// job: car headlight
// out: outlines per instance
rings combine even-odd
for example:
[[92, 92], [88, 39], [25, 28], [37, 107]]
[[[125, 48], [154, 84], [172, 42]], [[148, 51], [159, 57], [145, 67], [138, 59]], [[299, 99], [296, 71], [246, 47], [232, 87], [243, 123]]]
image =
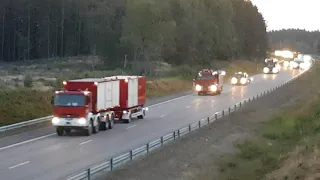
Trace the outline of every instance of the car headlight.
[[237, 82], [237, 78], [233, 77], [231, 80], [232, 85], [233, 84], [236, 84]]
[[196, 91], [199, 91], [203, 88], [199, 85], [196, 85], [195, 87]]
[[53, 117], [52, 120], [52, 124], [58, 124], [60, 120], [58, 117]]
[[240, 82], [242, 83], [240, 84], [245, 84], [247, 80], [245, 79], [247, 78], [241, 78]]
[[216, 92], [217, 90], [217, 86], [216, 85], [212, 85], [211, 84], [210, 89], [212, 92]]
[[263, 71], [264, 73], [268, 73], [269, 72], [269, 68], [265, 67], [264, 66]]
[[86, 119], [84, 118], [80, 118], [79, 120], [78, 118], [78, 123], [82, 125], [86, 124]]
[[278, 71], [278, 70], [275, 66], [272, 70], [273, 73], [277, 73]]
[[285, 67], [289, 66], [289, 62], [286, 61], [283, 63], [284, 67]]

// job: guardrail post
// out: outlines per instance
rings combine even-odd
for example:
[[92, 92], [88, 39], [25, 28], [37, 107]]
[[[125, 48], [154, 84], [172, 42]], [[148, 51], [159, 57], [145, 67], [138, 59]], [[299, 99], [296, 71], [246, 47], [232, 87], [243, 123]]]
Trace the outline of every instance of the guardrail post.
[[239, 105], [240, 108], [242, 106], [242, 102], [240, 102]]
[[88, 180], [92, 179], [91, 178], [90, 173], [91, 175], [90, 171], [90, 167], [87, 171], [87, 176]]
[[231, 110], [230, 106], [228, 109], [228, 114], [230, 114]]
[[198, 125], [200, 129], [201, 126], [201, 121], [198, 121]]
[[175, 130], [173, 133], [173, 137], [175, 141], [176, 134]]
[[131, 149], [130, 151], [130, 161], [134, 160], [133, 159], [133, 153]]
[[190, 133], [191, 131], [191, 125], [190, 123], [188, 127], [189, 131]]
[[207, 119], [208, 125], [210, 122], [210, 118], [208, 116]]
[[161, 136], [161, 146], [163, 146], [163, 136]]
[[236, 111], [237, 107], [236, 103], [234, 106], [234, 111]]
[[113, 168], [113, 158], [111, 158], [110, 161], [110, 169], [112, 172]]
[[218, 116], [216, 112], [215, 115], [215, 120], [219, 119], [218, 118], [217, 116]]
[[178, 129], [178, 138], [180, 138], [180, 129]]
[[222, 110], [222, 116], [224, 116], [224, 110]]
[[149, 143], [146, 144], [147, 153], [149, 153]]

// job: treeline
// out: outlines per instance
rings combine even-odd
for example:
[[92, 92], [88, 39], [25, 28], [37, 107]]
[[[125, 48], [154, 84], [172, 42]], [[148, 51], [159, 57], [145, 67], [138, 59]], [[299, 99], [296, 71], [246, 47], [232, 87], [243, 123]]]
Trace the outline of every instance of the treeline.
[[320, 32], [318, 31], [308, 31], [300, 29], [284, 29], [286, 30], [282, 30], [272, 31], [268, 32], [269, 38], [269, 43], [271, 48], [273, 49], [277, 49], [288, 48], [298, 51], [309, 54], [320, 54]]
[[110, 67], [124, 66], [124, 64], [134, 65], [138, 62], [146, 64], [158, 61], [165, 61], [171, 64], [208, 64], [213, 60], [226, 60], [234, 58], [253, 58], [265, 56], [268, 40], [264, 18], [250, 1], [237, 0], [113, 0], [4, 0], [0, 5], [0, 60], [9, 62], [33, 59], [95, 54], [101, 56]]

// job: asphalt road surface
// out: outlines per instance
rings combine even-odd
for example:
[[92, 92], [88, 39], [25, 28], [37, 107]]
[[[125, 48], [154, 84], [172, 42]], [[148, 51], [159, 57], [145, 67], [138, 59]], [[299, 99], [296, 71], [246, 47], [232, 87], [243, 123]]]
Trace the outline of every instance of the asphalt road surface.
[[28, 133], [22, 134], [0, 139], [0, 179], [13, 180], [50, 180], [63, 179], [70, 175], [86, 169], [90, 166], [106, 160], [112, 157], [129, 150], [135, 148], [170, 132], [174, 129], [177, 129], [211, 115], [218, 111], [225, 109], [244, 99], [254, 96], [268, 89], [281, 84], [298, 75], [302, 71], [296, 70], [282, 70], [278, 75], [267, 75], [261, 74], [254, 76], [254, 81], [249, 86], [237, 86], [225, 85], [223, 93], [217, 96], [199, 96], [192, 94], [166, 102], [151, 105], [145, 119], [139, 120], [134, 120], [129, 124], [116, 124], [114, 129], [100, 132], [89, 137], [76, 135], [59, 137], [53, 133], [53, 128], [46, 128], [41, 130], [37, 130], [38, 135], [47, 135], [28, 142], [24, 142]]

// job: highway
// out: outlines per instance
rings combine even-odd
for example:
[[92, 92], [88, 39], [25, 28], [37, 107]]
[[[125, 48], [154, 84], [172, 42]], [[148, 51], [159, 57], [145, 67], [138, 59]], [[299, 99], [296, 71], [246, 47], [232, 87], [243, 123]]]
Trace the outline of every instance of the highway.
[[275, 87], [285, 82], [299, 74], [301, 70], [281, 70], [279, 74], [275, 75], [267, 75], [261, 74], [254, 76], [254, 81], [247, 86], [237, 86], [225, 85], [223, 93], [217, 96], [199, 96], [192, 94], [166, 102], [151, 105], [145, 119], [139, 120], [134, 120], [129, 124], [115, 124], [114, 130], [102, 131], [89, 137], [83, 136], [67, 136], [59, 137], [53, 133], [53, 128], [45, 128], [45, 130], [38, 130], [39, 134], [43, 135], [50, 134], [28, 143], [16, 144], [8, 147], [4, 147], [11, 144], [26, 141], [26, 133], [11, 137], [0, 139], [0, 179], [13, 180], [49, 180], [64, 179], [70, 175], [86, 169], [90, 166], [98, 163], [150, 141], [170, 132], [174, 129], [180, 128], [208, 116], [212, 115], [216, 112], [227, 108], [242, 100], [256, 95], [270, 88]]

